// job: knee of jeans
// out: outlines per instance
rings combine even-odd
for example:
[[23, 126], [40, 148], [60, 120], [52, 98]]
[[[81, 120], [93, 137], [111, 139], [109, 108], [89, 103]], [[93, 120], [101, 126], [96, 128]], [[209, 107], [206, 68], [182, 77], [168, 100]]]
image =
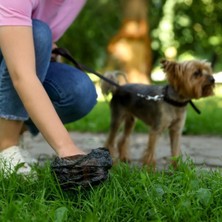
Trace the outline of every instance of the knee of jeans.
[[93, 108], [96, 105], [97, 101], [97, 95], [95, 87], [93, 83], [86, 78], [83, 78], [81, 82], [77, 85], [73, 86], [71, 90], [72, 91], [71, 99], [70, 97], [68, 102], [67, 100], [65, 101], [69, 103], [65, 105], [64, 102], [62, 106], [57, 107], [59, 111], [59, 115], [64, 123], [75, 121], [87, 115]]
[[52, 40], [52, 34], [51, 30], [47, 24], [39, 20], [35, 19], [32, 20], [33, 30], [33, 34], [35, 49], [37, 49], [43, 53], [47, 50], [48, 51], [49, 49], [51, 54]]
[[75, 93], [73, 94], [73, 98], [72, 100], [73, 102], [72, 107], [73, 105], [73, 110], [78, 110], [80, 115], [84, 116], [85, 115], [89, 112], [91, 111], [91, 110], [97, 102], [97, 95], [95, 86], [91, 80], [90, 80], [87, 75], [87, 78], [83, 78], [80, 85], [78, 85], [78, 87], [73, 86], [73, 91], [75, 91]]

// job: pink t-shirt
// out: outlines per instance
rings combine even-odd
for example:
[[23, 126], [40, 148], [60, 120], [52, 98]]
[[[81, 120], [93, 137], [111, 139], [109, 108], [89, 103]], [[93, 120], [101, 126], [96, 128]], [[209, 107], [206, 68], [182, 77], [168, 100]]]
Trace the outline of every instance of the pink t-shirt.
[[14, 26], [18, 25], [25, 26], [32, 26], [32, 19], [38, 19], [48, 24], [52, 31], [53, 38], [53, 42], [56, 42], [64, 33], [74, 20], [84, 5], [86, 0], [0, 0], [0, 26], [6, 26], [10, 25]]

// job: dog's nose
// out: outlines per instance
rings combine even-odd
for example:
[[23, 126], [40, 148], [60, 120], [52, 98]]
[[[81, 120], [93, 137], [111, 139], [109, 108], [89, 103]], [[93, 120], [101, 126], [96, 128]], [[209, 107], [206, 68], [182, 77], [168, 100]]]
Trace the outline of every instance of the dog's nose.
[[215, 80], [213, 76], [209, 76], [208, 79], [209, 82], [211, 83], [215, 83]]

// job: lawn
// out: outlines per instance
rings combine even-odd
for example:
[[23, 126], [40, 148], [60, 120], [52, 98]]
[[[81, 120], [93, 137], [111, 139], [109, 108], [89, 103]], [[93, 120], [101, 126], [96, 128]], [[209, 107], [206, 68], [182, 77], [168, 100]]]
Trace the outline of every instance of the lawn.
[[69, 222], [77, 221], [88, 222], [103, 222], [156, 221], [214, 221], [222, 221], [222, 193], [221, 184], [222, 176], [220, 171], [214, 171], [210, 172], [196, 168], [191, 161], [184, 162], [180, 162], [178, 170], [169, 169], [165, 171], [155, 172], [148, 172], [147, 169], [125, 164], [121, 164], [114, 166], [110, 173], [110, 177], [104, 184], [89, 190], [85, 191], [77, 189], [69, 192], [62, 192], [56, 184], [52, 176], [49, 171], [49, 165], [38, 169], [38, 180], [36, 181], [30, 178], [26, 180], [19, 176], [13, 175], [8, 179], [3, 179], [0, 173], [1, 182], [0, 193], [0, 221], [4, 222], [8, 221], [17, 222], [40, 222], [44, 221]]

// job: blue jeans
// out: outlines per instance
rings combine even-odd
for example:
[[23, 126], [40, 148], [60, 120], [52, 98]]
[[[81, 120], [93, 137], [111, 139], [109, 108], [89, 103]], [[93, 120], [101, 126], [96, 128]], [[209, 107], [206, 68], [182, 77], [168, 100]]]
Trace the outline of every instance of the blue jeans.
[[[94, 84], [90, 79], [88, 75], [74, 67], [66, 64], [54, 62], [50, 62], [52, 45], [52, 34], [47, 24], [44, 23], [38, 20], [33, 20], [33, 30], [36, 64], [36, 69], [38, 77], [42, 83], [58, 114], [63, 123], [69, 123], [77, 120], [89, 113], [96, 103], [97, 96]], [[39, 132], [29, 117], [23, 105], [14, 88], [3, 57], [0, 50], [0, 118], [25, 121], [26, 124], [32, 134], [35, 135]]]

